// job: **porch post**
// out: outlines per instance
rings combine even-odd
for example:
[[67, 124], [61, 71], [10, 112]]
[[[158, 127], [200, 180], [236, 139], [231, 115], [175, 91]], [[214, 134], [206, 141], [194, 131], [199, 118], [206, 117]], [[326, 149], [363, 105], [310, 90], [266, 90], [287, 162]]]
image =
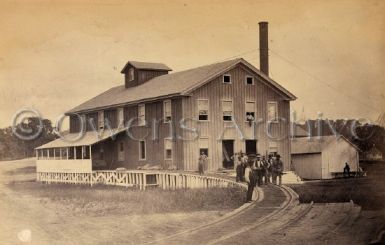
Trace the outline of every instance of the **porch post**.
[[93, 176], [92, 161], [92, 156], [91, 145], [89, 145], [89, 157], [91, 164], [91, 171], [90, 176], [91, 188], [93, 184]]
[[38, 149], [37, 151], [36, 149], [36, 159], [39, 159]]
[[50, 158], [49, 149], [48, 147], [47, 149], [47, 159], [49, 159]]
[[60, 160], [62, 160], [62, 148], [59, 148], [60, 154]]
[[70, 148], [66, 147], [66, 154], [67, 152], [66, 157], [68, 161], [69, 158], [69, 149]]
[[55, 151], [56, 153], [56, 148], [53, 148], [53, 157], [55, 161], [56, 159], [56, 154]]
[[77, 158], [76, 153], [76, 147], [72, 147], [74, 148], [74, 160], [78, 159]]
[[85, 146], [82, 146], [81, 150], [82, 148], [81, 153], [82, 156], [81, 157], [82, 161], [84, 158], [84, 150]]

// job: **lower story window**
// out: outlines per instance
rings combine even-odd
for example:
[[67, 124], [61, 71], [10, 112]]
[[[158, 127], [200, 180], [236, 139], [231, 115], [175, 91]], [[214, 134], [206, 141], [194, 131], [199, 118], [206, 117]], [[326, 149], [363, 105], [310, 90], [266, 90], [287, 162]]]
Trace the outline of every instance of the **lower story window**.
[[168, 160], [172, 159], [172, 140], [170, 139], [165, 139], [164, 143], [165, 153], [165, 159]]
[[119, 144], [118, 157], [118, 161], [124, 161], [125, 159], [124, 143], [125, 142], [120, 142]]
[[203, 152], [208, 158], [209, 154], [209, 139], [207, 138], [200, 138], [199, 141], [199, 155], [202, 155]]
[[206, 155], [208, 157], [209, 156], [208, 153], [209, 155], [208, 148], [200, 148], [199, 150], [199, 154], [202, 155], [202, 153]]
[[104, 151], [102, 147], [100, 150], [100, 160], [104, 160]]
[[145, 160], [146, 158], [146, 142], [142, 140], [140, 141], [139, 142], [139, 160]]

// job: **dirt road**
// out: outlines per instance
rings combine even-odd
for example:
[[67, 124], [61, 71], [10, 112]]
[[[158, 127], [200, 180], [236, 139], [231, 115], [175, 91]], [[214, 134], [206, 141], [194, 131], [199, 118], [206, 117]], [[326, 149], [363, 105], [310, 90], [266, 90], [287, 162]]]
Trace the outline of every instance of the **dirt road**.
[[263, 188], [264, 194], [262, 201], [253, 204], [236, 215], [219, 223], [206, 226], [201, 229], [191, 229], [220, 217], [219, 212], [201, 212], [140, 215], [106, 215], [100, 216], [69, 214], [50, 207], [50, 200], [15, 191], [9, 188], [8, 184], [13, 181], [32, 181], [35, 177], [34, 172], [31, 168], [31, 160], [8, 163], [0, 161], [0, 215], [1, 219], [0, 244], [68, 244], [140, 244], [144, 243], [163, 244], [366, 244], [375, 239], [374, 235], [383, 228], [375, 220], [379, 213], [362, 212], [360, 207], [353, 203], [300, 204], [294, 193], [271, 185]]
[[[1, 219], [0, 230], [0, 244], [41, 244], [136, 244], [145, 242], [160, 238], [191, 227], [197, 226], [203, 222], [218, 218], [222, 213], [214, 211], [183, 213], [152, 214], [146, 215], [110, 215], [94, 217], [95, 216], [79, 215], [74, 212], [74, 215], [68, 215], [68, 212], [58, 212], [57, 209], [51, 208], [50, 200], [26, 194], [22, 192], [16, 192], [8, 188], [8, 184], [13, 181], [31, 181], [35, 178], [33, 166], [31, 168], [31, 160], [22, 160], [14, 162], [0, 162], [0, 215]], [[20, 169], [25, 171], [15, 171]]]

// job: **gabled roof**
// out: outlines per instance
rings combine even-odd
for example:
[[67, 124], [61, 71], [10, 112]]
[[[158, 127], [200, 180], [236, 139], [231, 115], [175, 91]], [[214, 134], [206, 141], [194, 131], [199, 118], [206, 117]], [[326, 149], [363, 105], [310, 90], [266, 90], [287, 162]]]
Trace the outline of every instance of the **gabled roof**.
[[128, 61], [122, 70], [121, 73], [124, 73], [127, 67], [130, 65], [136, 68], [136, 69], [145, 70], [160, 70], [171, 71], [172, 69], [162, 63], [154, 63], [144, 62], [132, 61]]
[[208, 65], [187, 70], [159, 76], [155, 77], [144, 83], [133, 87], [127, 88], [123, 85], [114, 87], [91, 99], [67, 112], [67, 114], [78, 112], [84, 112], [98, 109], [102, 109], [110, 107], [137, 103], [178, 96], [188, 96], [191, 92], [220, 75], [225, 72], [233, 68], [239, 64], [243, 64], [256, 73], [267, 84], [275, 89], [289, 100], [293, 100], [297, 98], [273, 80], [261, 72], [256, 68], [241, 58]]
[[344, 137], [342, 136], [336, 137], [338, 136], [331, 135], [333, 136], [312, 137], [310, 140], [309, 137], [300, 138], [296, 138], [291, 141], [291, 154], [299, 154], [316, 153], [320, 153], [330, 145], [333, 141], [337, 141], [344, 140], [357, 150], [360, 151], [357, 146], [356, 146]]

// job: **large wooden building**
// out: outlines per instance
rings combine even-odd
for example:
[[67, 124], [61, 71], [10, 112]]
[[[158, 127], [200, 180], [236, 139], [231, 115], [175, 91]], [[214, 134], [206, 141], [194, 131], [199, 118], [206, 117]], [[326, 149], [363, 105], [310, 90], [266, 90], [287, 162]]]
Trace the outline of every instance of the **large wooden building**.
[[[290, 102], [296, 97], [268, 76], [267, 22], [261, 22], [260, 27], [261, 71], [242, 58], [230, 60], [174, 73], [168, 73], [172, 70], [164, 64], [129, 61], [121, 71], [125, 78], [124, 85], [114, 87], [65, 113], [70, 117], [70, 128], [69, 135], [65, 135], [66, 140], [59, 139], [37, 148], [38, 171], [90, 171], [94, 169], [115, 169], [121, 167], [131, 169], [146, 165], [154, 166], [158, 165], [165, 169], [197, 170], [200, 152], [205, 152], [208, 156], [207, 170], [213, 171], [223, 168], [233, 168], [233, 163], [230, 157], [236, 152], [242, 151], [248, 153], [280, 153], [287, 170], [290, 166]], [[78, 160], [80, 164], [67, 164]]]

